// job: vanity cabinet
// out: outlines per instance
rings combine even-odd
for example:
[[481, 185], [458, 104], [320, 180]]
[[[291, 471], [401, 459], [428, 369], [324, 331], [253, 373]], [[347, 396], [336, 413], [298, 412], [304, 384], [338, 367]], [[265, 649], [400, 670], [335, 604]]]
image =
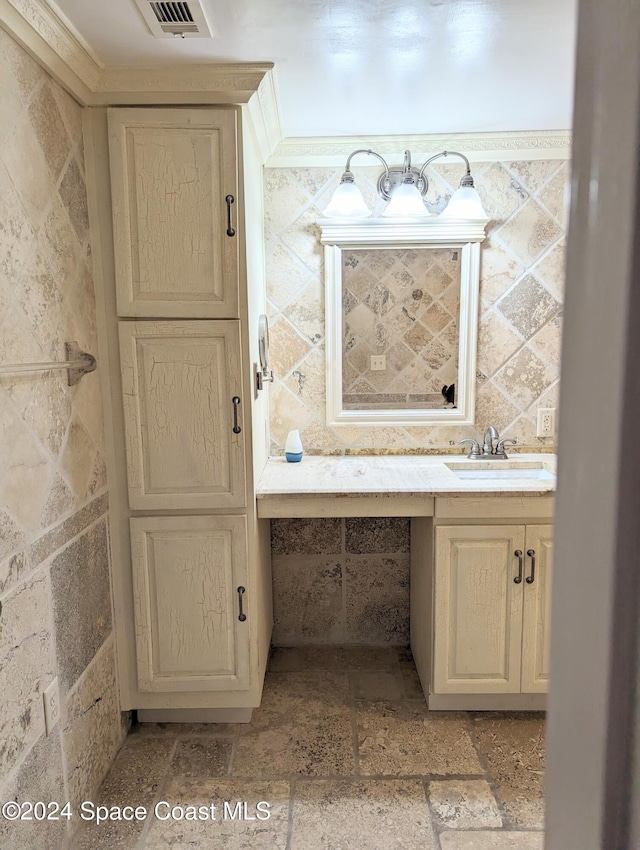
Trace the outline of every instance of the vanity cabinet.
[[493, 694], [546, 693], [548, 674], [551, 573], [552, 567], [552, 525], [490, 525], [474, 524], [470, 525], [440, 525], [435, 530], [433, 689], [434, 694]]
[[162, 108], [151, 106], [88, 109], [84, 123], [101, 364], [105, 410], [106, 451], [110, 489], [110, 526], [119, 683], [123, 709], [136, 709], [145, 721], [245, 721], [260, 702], [272, 624], [269, 524], [257, 518], [254, 488], [268, 454], [267, 395], [253, 392], [253, 363], [258, 361], [258, 319], [266, 304], [263, 256], [262, 161], [250, 114], [246, 107], [228, 105]]
[[238, 205], [238, 148], [236, 111], [231, 108], [122, 108], [109, 110], [109, 146], [117, 306], [119, 315], [135, 317], [234, 318], [239, 317], [239, 243], [236, 220]]

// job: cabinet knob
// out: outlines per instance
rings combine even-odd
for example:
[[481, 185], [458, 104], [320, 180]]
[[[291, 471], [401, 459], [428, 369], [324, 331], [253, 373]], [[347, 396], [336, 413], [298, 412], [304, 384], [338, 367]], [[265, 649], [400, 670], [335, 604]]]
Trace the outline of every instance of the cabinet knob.
[[519, 564], [519, 570], [518, 575], [514, 579], [514, 584], [521, 584], [523, 577], [523, 551], [519, 549], [514, 551], [514, 556], [518, 558]]

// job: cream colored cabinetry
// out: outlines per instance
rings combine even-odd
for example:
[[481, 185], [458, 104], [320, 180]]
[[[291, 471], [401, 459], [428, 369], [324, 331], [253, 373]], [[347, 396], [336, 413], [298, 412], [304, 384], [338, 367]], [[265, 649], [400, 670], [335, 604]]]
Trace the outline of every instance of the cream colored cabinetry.
[[435, 534], [433, 688], [434, 694], [496, 694], [543, 693], [547, 690], [548, 668], [550, 593], [552, 558], [552, 527], [548, 525], [478, 525], [438, 526]]
[[109, 139], [118, 315], [135, 317], [234, 318], [238, 316], [238, 248], [237, 223], [238, 195], [236, 113], [230, 109], [144, 109], [127, 108], [109, 110]]
[[166, 322], [119, 322], [119, 328], [129, 501], [132, 510], [147, 510], [245, 507], [246, 501], [240, 333], [239, 321], [183, 321]]
[[256, 518], [255, 483], [267, 458], [267, 401], [252, 392], [252, 362], [257, 360], [257, 314], [265, 311], [264, 269], [256, 246], [262, 242], [261, 175], [261, 161], [246, 109], [228, 106], [95, 109], [85, 120], [90, 206], [102, 363], [111, 365], [103, 381], [107, 417], [106, 438], [110, 480], [114, 594], [120, 687], [123, 707], [144, 710], [146, 719], [246, 719], [246, 710], [259, 705], [272, 625], [269, 524]]
[[136, 628], [136, 646], [139, 687], [145, 691], [193, 691], [243, 689], [249, 686], [248, 626], [242, 605], [247, 583], [247, 544], [246, 519], [240, 516], [190, 517], [138, 517], [131, 520], [132, 561]]

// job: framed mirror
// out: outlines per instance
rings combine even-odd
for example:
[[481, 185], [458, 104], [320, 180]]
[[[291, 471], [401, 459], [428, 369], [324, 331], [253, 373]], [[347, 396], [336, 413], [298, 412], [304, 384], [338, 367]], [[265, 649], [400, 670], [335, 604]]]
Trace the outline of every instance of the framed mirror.
[[415, 222], [368, 219], [356, 222], [320, 220], [325, 259], [327, 424], [373, 425], [474, 424], [480, 244], [485, 239], [484, 222], [436, 218]]

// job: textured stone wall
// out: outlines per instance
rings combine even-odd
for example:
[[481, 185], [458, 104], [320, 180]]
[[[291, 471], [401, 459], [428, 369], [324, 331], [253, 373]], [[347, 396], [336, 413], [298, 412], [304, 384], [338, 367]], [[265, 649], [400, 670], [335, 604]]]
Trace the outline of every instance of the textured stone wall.
[[409, 567], [410, 533], [409, 520], [404, 518], [328, 518], [271, 520], [274, 609], [273, 644], [277, 646], [315, 644], [347, 644], [406, 645], [409, 641]]
[[[473, 176], [490, 220], [481, 252], [481, 272], [476, 415], [476, 426], [354, 427], [326, 427], [326, 413], [323, 257], [317, 222], [340, 178], [340, 168], [273, 168], [264, 170], [268, 308], [270, 317], [272, 366], [276, 377], [270, 395], [272, 454], [282, 454], [287, 431], [298, 428], [306, 451], [324, 453], [389, 450], [438, 451], [455, 447], [460, 439], [480, 434], [490, 422], [506, 437], [515, 438], [521, 447], [537, 450], [554, 445], [552, 440], [535, 437], [536, 408], [558, 406], [560, 342], [563, 292], [568, 163], [564, 161], [510, 161], [474, 163]], [[438, 205], [450, 196], [462, 173], [459, 165], [436, 165], [428, 196]], [[376, 168], [355, 168], [354, 175], [370, 207], [379, 212], [383, 204], [375, 192]]]
[[[103, 451], [103, 419], [98, 372], [86, 376], [77, 387], [68, 388], [64, 371], [0, 378], [0, 800], [68, 801], [76, 805], [96, 791], [122, 742], [126, 729], [117, 698], [108, 539], [108, 496]], [[75, 340], [85, 350], [98, 354], [83, 157], [80, 107], [17, 44], [0, 29], [0, 364], [64, 359], [64, 342]], [[63, 820], [28, 824], [0, 822], [0, 846], [5, 850], [65, 847], [74, 824]], [[48, 738], [45, 734], [42, 693], [57, 675], [60, 685], [61, 721]]]

